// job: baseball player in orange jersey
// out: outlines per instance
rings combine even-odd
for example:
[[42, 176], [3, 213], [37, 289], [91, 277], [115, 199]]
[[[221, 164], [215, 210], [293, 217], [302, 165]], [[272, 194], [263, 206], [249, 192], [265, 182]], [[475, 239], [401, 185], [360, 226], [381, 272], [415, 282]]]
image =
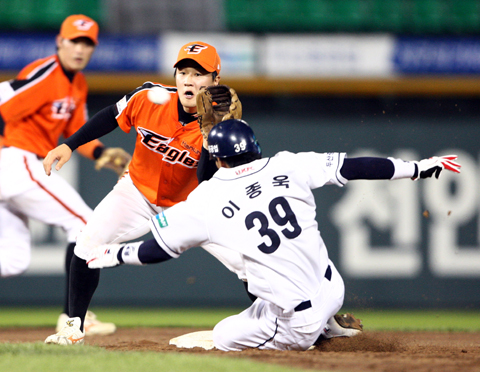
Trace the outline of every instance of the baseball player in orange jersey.
[[[203, 87], [219, 84], [221, 64], [220, 58], [213, 46], [197, 41], [181, 46], [175, 66], [176, 87], [147, 82], [122, 98], [117, 103], [102, 110], [94, 116], [76, 133], [48, 154], [44, 161], [45, 173], [50, 176], [53, 164], [58, 160], [55, 169], [59, 170], [78, 146], [108, 133], [118, 127], [127, 133], [133, 128], [137, 131], [135, 148], [129, 170], [97, 207], [78, 239], [71, 267], [69, 313], [71, 318], [80, 317], [82, 332], [85, 314], [99, 281], [100, 270], [89, 269], [86, 260], [90, 252], [98, 246], [109, 243], [118, 243], [134, 239], [147, 234], [150, 230], [148, 223], [151, 217], [185, 199], [198, 184], [196, 175], [199, 162], [208, 159], [208, 152], [203, 146], [203, 139], [196, 117], [196, 94]], [[47, 338], [46, 343], [65, 344], [83, 343], [83, 337], [72, 338], [69, 332], [71, 321], [69, 320], [60, 332]], [[159, 87], [164, 90], [164, 94], [169, 98], [162, 104], [156, 104], [149, 100], [148, 92]], [[153, 264], [158, 258], [154, 256], [143, 258]], [[213, 167], [205, 166], [205, 172], [211, 171]]]
[[[19, 275], [29, 267], [31, 243], [28, 222], [29, 218], [60, 227], [66, 232], [68, 241], [66, 260], [67, 278], [77, 234], [84, 227], [92, 211], [73, 188], [62, 178], [57, 175], [48, 178], [44, 173], [42, 160], [51, 148], [57, 145], [60, 136], [68, 137], [77, 131], [88, 119], [86, 103], [88, 90], [85, 78], [81, 72], [87, 65], [97, 45], [98, 26], [95, 21], [83, 15], [73, 15], [65, 19], [56, 40], [57, 53], [27, 65], [14, 80], [0, 83], [0, 133], [3, 137], [3, 146], [0, 158], [0, 273], [2, 277]], [[96, 160], [106, 149], [100, 141], [94, 140], [81, 147], [78, 151], [85, 157]], [[89, 313], [89, 334], [110, 333], [116, 329], [112, 323], [101, 323], [94, 319], [94, 314]], [[68, 281], [63, 315], [59, 318], [62, 322], [68, 312]]]

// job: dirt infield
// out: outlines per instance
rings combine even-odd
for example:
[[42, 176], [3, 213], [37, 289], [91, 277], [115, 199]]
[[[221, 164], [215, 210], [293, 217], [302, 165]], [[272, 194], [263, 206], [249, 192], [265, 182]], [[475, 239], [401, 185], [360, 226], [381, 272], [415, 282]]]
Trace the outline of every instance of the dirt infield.
[[[171, 338], [201, 329], [181, 328], [120, 328], [115, 334], [107, 336], [91, 336], [86, 339], [86, 344], [100, 346], [109, 350], [124, 351], [144, 351], [190, 353], [202, 353], [227, 357], [231, 356], [249, 358], [254, 360], [316, 370], [368, 372], [408, 372], [412, 371], [421, 372], [431, 371], [440, 372], [480, 371], [480, 333], [397, 332], [366, 332], [361, 336], [351, 339], [345, 338], [329, 340], [313, 350], [304, 352], [247, 350], [242, 352], [227, 353], [216, 350], [206, 351], [202, 349], [179, 349], [167, 343]], [[0, 342], [35, 342], [43, 340], [54, 331], [49, 328], [2, 328], [0, 332]]]

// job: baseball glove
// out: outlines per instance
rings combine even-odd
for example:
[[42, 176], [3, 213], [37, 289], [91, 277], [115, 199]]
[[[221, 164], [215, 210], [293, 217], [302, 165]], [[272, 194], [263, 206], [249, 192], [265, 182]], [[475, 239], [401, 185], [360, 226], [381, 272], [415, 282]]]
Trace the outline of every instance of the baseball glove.
[[100, 157], [95, 161], [95, 169], [99, 170], [103, 168], [111, 169], [119, 175], [119, 178], [126, 171], [131, 160], [131, 155], [121, 148], [106, 148], [102, 153]]
[[242, 115], [242, 105], [235, 90], [225, 85], [215, 85], [200, 89], [196, 97], [197, 114], [200, 130], [205, 140], [207, 140], [210, 131], [213, 127], [215, 125], [222, 121], [230, 119], [241, 119]]

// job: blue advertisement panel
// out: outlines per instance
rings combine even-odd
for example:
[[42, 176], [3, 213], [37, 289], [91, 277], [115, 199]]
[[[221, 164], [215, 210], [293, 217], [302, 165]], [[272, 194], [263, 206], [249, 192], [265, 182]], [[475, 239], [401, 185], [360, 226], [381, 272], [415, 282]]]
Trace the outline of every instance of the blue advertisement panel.
[[155, 36], [101, 36], [100, 42], [92, 58], [87, 70], [103, 71], [108, 72], [115, 71], [138, 72], [158, 72], [158, 61], [160, 57], [160, 39]]
[[[158, 62], [160, 51], [160, 41], [158, 37], [154, 36], [122, 36], [100, 35], [99, 44], [86, 70], [87, 71], [111, 72], [115, 71], [136, 72], [158, 72]], [[54, 54], [56, 49], [55, 44], [55, 34], [0, 34], [0, 70], [19, 70], [32, 61]]]
[[436, 38], [414, 37], [400, 37], [396, 39], [393, 59], [394, 67], [394, 71], [400, 74], [446, 74], [450, 75], [461, 74], [476, 74], [480, 73], [480, 38], [476, 37], [452, 37]]
[[[266, 74], [270, 76], [349, 77], [359, 78], [372, 77], [389, 77], [407, 75], [465, 75], [480, 74], [480, 37], [396, 37], [392, 35], [358, 36], [332, 35], [310, 35], [306, 36], [286, 35], [270, 35], [263, 37], [247, 34], [232, 35], [224, 34], [212, 34], [166, 33], [156, 36], [100, 35], [100, 42], [86, 70], [104, 72], [139, 72], [170, 73], [172, 64], [176, 57], [179, 47], [187, 40], [194, 40], [197, 36], [216, 46], [224, 64], [222, 72], [232, 75], [250, 76]], [[0, 70], [18, 70], [32, 61], [55, 53], [55, 34], [6, 34], [0, 34]]]

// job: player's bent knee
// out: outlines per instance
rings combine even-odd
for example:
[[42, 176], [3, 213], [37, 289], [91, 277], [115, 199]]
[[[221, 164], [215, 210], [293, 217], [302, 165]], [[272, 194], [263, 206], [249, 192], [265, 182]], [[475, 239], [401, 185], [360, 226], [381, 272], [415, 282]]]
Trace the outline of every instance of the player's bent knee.
[[214, 346], [218, 349], [224, 351], [239, 351], [243, 349], [238, 347], [240, 346], [236, 344], [234, 340], [235, 336], [232, 334], [232, 330], [228, 321], [229, 318], [226, 318], [218, 323], [213, 330], [213, 338]]
[[229, 344], [229, 340], [226, 339], [222, 333], [215, 330], [215, 327], [213, 333], [213, 338], [214, 346], [218, 349], [224, 351], [230, 351], [231, 349]]
[[30, 257], [21, 259], [8, 257], [2, 257], [0, 260], [0, 277], [8, 277], [17, 276], [23, 274], [28, 268], [30, 264]]
[[90, 249], [85, 246], [80, 244], [77, 242], [74, 249], [74, 254], [78, 257], [83, 260], [87, 260], [88, 254], [90, 251]]

